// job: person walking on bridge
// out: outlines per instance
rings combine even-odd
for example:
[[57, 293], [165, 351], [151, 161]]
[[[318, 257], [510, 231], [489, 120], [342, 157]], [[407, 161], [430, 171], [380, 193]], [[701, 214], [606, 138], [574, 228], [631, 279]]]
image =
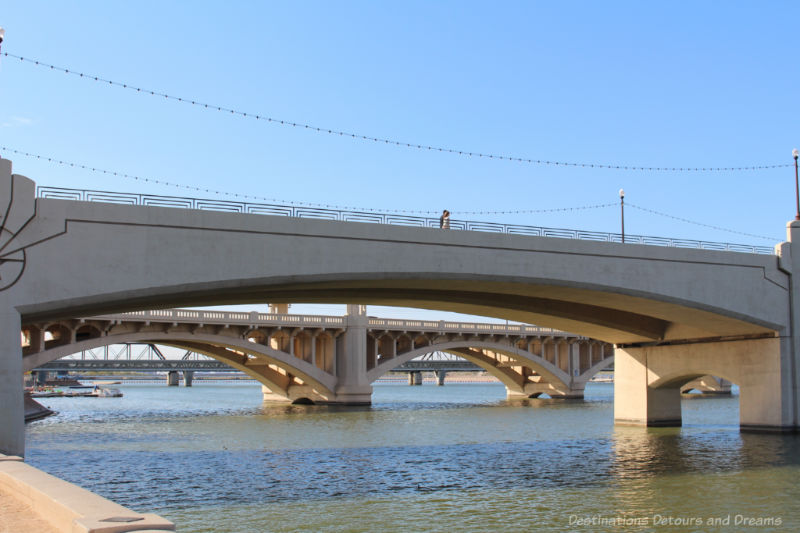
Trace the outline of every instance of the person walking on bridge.
[[449, 211], [445, 209], [442, 214], [440, 218], [440, 228], [445, 229], [450, 229], [450, 213]]

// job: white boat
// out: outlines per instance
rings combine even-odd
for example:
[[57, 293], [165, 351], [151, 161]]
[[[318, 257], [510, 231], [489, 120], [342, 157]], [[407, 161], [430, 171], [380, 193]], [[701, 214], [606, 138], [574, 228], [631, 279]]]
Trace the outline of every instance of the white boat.
[[96, 387], [95, 392], [97, 397], [122, 397], [123, 393], [118, 389], [112, 388]]

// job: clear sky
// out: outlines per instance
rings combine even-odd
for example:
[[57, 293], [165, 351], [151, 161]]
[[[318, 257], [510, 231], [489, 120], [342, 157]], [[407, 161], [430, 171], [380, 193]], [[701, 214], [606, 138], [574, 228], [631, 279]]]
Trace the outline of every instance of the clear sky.
[[[42, 185], [179, 195], [188, 191], [51, 164], [8, 151], [17, 150], [163, 181], [292, 202], [306, 202], [387, 210], [452, 211], [454, 219], [485, 220], [610, 232], [619, 232], [618, 189], [626, 190], [626, 233], [773, 246], [785, 237], [785, 224], [795, 216], [793, 149], [800, 146], [800, 3], [715, 1], [671, 2], [443, 2], [113, 2], [5, 1], [0, 12], [0, 25], [7, 30], [1, 51], [159, 92], [280, 119], [410, 143], [543, 160], [650, 167], [724, 167], [788, 165], [753, 171], [661, 172], [537, 165], [405, 148], [240, 117], [107, 85], [0, 55], [0, 144], [18, 172]], [[469, 214], [478, 211], [527, 211], [608, 203], [611, 207], [553, 213]], [[651, 214], [634, 206], [766, 238], [730, 233]]]

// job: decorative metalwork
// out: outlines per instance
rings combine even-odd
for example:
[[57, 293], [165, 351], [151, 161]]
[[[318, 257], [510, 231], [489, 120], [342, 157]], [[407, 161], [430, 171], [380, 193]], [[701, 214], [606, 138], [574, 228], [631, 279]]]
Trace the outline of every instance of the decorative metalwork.
[[[206, 210], [303, 218], [435, 228], [439, 228], [439, 219], [417, 216], [370, 212], [230, 201], [184, 197], [61, 188], [39, 186], [37, 190], [37, 197], [79, 201]], [[622, 243], [622, 234], [612, 233], [464, 220], [450, 220], [450, 230], [474, 231], [557, 238]], [[743, 253], [774, 255], [775, 251], [772, 247], [626, 234], [624, 244], [639, 244], [670, 247], [728, 251]]]

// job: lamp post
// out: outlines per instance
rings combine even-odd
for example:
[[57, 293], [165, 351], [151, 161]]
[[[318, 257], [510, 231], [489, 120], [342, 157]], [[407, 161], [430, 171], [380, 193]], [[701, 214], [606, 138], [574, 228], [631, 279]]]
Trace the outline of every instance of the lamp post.
[[800, 220], [800, 192], [798, 189], [798, 149], [794, 148], [792, 152], [792, 155], [794, 159], [795, 165], [796, 189], [796, 213], [795, 220]]
[[621, 229], [622, 243], [626, 242], [625, 241], [625, 237], [624, 214], [624, 199], [625, 193], [623, 189], [620, 189], [619, 192], [621, 212]]
[[[1, 45], [4, 39], [5, 32], [4, 28], [0, 27], [0, 45]], [[2, 157], [2, 155], [0, 155], [0, 160]]]

